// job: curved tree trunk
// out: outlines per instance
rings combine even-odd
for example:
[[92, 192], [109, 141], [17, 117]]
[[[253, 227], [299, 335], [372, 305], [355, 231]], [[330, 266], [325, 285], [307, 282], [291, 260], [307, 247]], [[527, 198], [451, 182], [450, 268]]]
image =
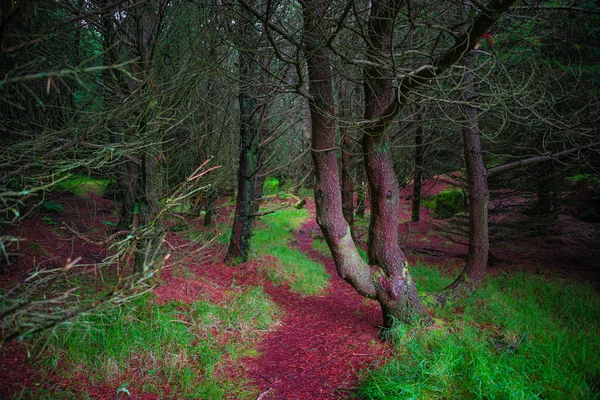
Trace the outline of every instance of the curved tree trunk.
[[[422, 319], [428, 318], [418, 296], [417, 290], [409, 271], [406, 257], [398, 243], [398, 227], [400, 211], [399, 190], [396, 175], [394, 171], [387, 131], [388, 123], [394, 120], [386, 112], [395, 99], [391, 75], [381, 67], [367, 67], [364, 71], [365, 110], [365, 120], [376, 121], [385, 117], [389, 122], [373, 122], [364, 129], [362, 145], [366, 173], [369, 185], [369, 197], [371, 208], [368, 255], [370, 264], [377, 265], [381, 270], [380, 285], [378, 289], [378, 299], [381, 305], [384, 319], [384, 327], [390, 327], [393, 318], [409, 323], [416, 317]], [[376, 64], [379, 56], [387, 51], [391, 43], [394, 28], [393, 21], [403, 2], [391, 0], [380, 0], [371, 2], [371, 14], [369, 18], [368, 35], [370, 46], [367, 51], [367, 58]]]

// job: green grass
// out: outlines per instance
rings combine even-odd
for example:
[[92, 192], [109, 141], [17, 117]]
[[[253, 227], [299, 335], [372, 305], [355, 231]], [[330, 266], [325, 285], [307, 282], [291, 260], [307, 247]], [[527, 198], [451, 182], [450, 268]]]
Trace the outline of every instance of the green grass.
[[[436, 327], [409, 327], [398, 325], [393, 332], [397, 340], [394, 358], [384, 366], [366, 373], [358, 393], [359, 397], [367, 399], [594, 399], [600, 398], [600, 299], [591, 285], [521, 273], [511, 273], [489, 279], [486, 285], [465, 301], [453, 303], [436, 312]], [[420, 267], [413, 270], [420, 289], [433, 290], [441, 288], [448, 282], [448, 278], [435, 273], [422, 271], [432, 269]]]
[[[268, 278], [276, 284], [288, 284], [291, 290], [299, 294], [310, 295], [323, 294], [328, 286], [329, 276], [322, 264], [312, 261], [303, 253], [293, 247], [289, 240], [309, 216], [308, 211], [304, 209], [299, 210], [292, 208], [279, 210], [274, 213], [261, 217], [253, 233], [251, 244], [251, 257], [263, 259], [264, 263], [264, 270]], [[228, 245], [231, 237], [231, 228], [229, 228], [218, 238], [218, 242], [224, 245]], [[277, 259], [275, 263], [269, 261], [264, 256], [271, 256]]]
[[102, 179], [88, 176], [73, 174], [69, 178], [62, 180], [56, 184], [57, 188], [70, 192], [78, 196], [84, 196], [91, 192], [99, 195], [103, 193], [112, 181], [111, 179]]
[[[240, 357], [256, 355], [256, 351], [252, 341], [279, 321], [279, 311], [261, 287], [251, 287], [233, 294], [225, 304], [214, 304], [206, 301], [192, 303], [172, 302], [162, 305], [153, 302], [150, 294], [118, 307], [111, 308], [83, 318], [75, 327], [59, 329], [47, 340], [42, 363], [48, 368], [54, 368], [67, 378], [82, 370], [92, 372], [92, 379], [101, 382], [108, 382], [117, 388], [133, 376], [136, 382], [144, 382], [143, 392], [156, 393], [161, 397], [196, 399], [219, 399], [232, 394], [243, 397], [246, 390], [244, 382], [233, 382], [217, 373], [227, 362], [231, 362]], [[163, 392], [165, 387], [171, 388], [167, 393]]]
[[260, 229], [256, 229], [252, 239], [253, 253], [258, 256], [270, 255], [278, 259], [275, 267], [267, 262], [267, 276], [275, 283], [287, 283], [292, 291], [306, 295], [314, 295], [324, 293], [329, 281], [329, 276], [322, 264], [310, 260], [304, 253], [292, 247], [289, 240], [309, 216], [308, 211], [304, 209], [299, 210], [291, 208], [278, 211], [275, 213], [264, 216], [261, 220], [266, 226]]

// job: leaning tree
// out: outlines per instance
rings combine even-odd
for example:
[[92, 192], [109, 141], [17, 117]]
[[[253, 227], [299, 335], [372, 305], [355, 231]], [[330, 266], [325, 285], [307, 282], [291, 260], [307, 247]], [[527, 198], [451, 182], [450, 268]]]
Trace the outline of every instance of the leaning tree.
[[[429, 318], [420, 300], [408, 267], [408, 262], [398, 243], [397, 226], [399, 215], [399, 191], [389, 146], [388, 128], [401, 109], [408, 103], [409, 94], [416, 88], [439, 76], [462, 58], [480, 39], [510, 6], [514, 1], [494, 0], [470, 13], [465, 20], [455, 26], [439, 27], [439, 37], [449, 34], [452, 39], [434, 41], [429, 53], [418, 51], [425, 56], [421, 66], [407, 70], [396, 64], [414, 50], [401, 48], [397, 41], [400, 16], [405, 18], [407, 32], [432, 25], [422, 24], [414, 4], [401, 1], [372, 1], [366, 10], [357, 10], [358, 5], [351, 2], [340, 6], [337, 29], [331, 26], [332, 5], [322, 0], [302, 1], [304, 21], [303, 47], [308, 67], [312, 129], [312, 147], [316, 176], [315, 198], [317, 209], [317, 220], [334, 258], [339, 275], [364, 296], [378, 301], [382, 309], [385, 327], [390, 327], [395, 319], [404, 322]], [[364, 58], [356, 61], [363, 65], [363, 82], [365, 94], [364, 119], [360, 125], [362, 129], [362, 148], [371, 204], [368, 251], [369, 263], [365, 263], [360, 257], [346, 221], [343, 215], [337, 164], [335, 110], [331, 70], [331, 53], [337, 51], [332, 45], [335, 37], [353, 14], [364, 44]], [[440, 42], [449, 43], [442, 52], [437, 47]]]

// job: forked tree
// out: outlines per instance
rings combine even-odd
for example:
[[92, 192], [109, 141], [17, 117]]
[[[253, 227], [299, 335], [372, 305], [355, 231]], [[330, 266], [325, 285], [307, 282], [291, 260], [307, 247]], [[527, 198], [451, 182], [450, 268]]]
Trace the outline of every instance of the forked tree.
[[[493, 0], [468, 16], [449, 48], [430, 63], [407, 72], [401, 72], [393, 60], [396, 16], [409, 4], [403, 1], [371, 0], [364, 36], [366, 47], [363, 75], [365, 95], [362, 147], [371, 205], [368, 251], [369, 263], [362, 261], [350, 232], [350, 228], [343, 215], [337, 159], [335, 109], [332, 86], [330, 46], [338, 30], [330, 29], [329, 3], [323, 0], [307, 0], [302, 2], [304, 21], [303, 45], [308, 67], [312, 129], [312, 147], [316, 176], [315, 198], [317, 210], [317, 220], [333, 256], [339, 275], [353, 286], [361, 295], [378, 301], [382, 308], [384, 327], [389, 328], [395, 320], [406, 322], [429, 319], [419, 297], [408, 267], [408, 262], [398, 243], [397, 225], [399, 217], [399, 190], [391, 156], [387, 129], [399, 112], [408, 102], [408, 95], [415, 88], [437, 77], [467, 54], [514, 0]], [[345, 10], [353, 8], [350, 3]]]

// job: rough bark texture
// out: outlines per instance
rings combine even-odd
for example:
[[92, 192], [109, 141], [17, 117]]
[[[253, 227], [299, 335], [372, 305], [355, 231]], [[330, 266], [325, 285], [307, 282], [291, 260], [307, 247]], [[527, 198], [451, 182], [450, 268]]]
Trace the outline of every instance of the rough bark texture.
[[[399, 190], [391, 159], [386, 129], [398, 113], [411, 89], [442, 72], [461, 58], [488, 29], [491, 25], [513, 1], [492, 0], [487, 10], [476, 17], [465, 33], [459, 35], [455, 44], [429, 68], [421, 69], [398, 83], [398, 94], [393, 91], [391, 73], [382, 66], [365, 68], [365, 117], [369, 123], [364, 125], [363, 146], [365, 169], [369, 185], [369, 198], [372, 210], [369, 232], [369, 267], [360, 258], [343, 213], [335, 141], [335, 108], [333, 102], [331, 68], [327, 49], [329, 25], [325, 17], [328, 6], [327, 0], [306, 0], [301, 2], [304, 20], [303, 44], [308, 68], [312, 133], [312, 152], [316, 176], [315, 199], [317, 210], [317, 220], [331, 251], [339, 275], [364, 296], [378, 300], [382, 309], [384, 326], [389, 327], [394, 320], [405, 322], [419, 318], [430, 320], [420, 301], [404, 255], [398, 245], [397, 228], [399, 213]], [[393, 22], [403, 1], [376, 0], [371, 2], [369, 21], [367, 31], [368, 36], [367, 59], [375, 63], [388, 57], [393, 33]]]
[[[391, 155], [386, 122], [378, 122], [369, 125], [365, 128], [362, 141], [365, 169], [369, 185], [369, 197], [371, 208], [368, 255], [370, 264], [378, 266], [381, 270], [377, 285], [378, 299], [381, 305], [385, 327], [390, 327], [394, 318], [404, 322], [411, 322], [415, 317], [424, 319], [428, 317], [421, 303], [413, 280], [409, 272], [407, 260], [398, 243], [398, 227], [400, 211], [399, 189]], [[368, 28], [369, 47], [367, 55], [370, 60], [376, 62], [380, 55], [388, 51], [392, 38], [394, 18], [404, 1], [391, 1], [381, 0], [372, 2]], [[364, 72], [365, 108], [365, 119], [372, 121], [380, 119], [394, 100], [394, 91], [390, 74], [381, 67], [367, 67]]]
[[418, 222], [420, 219], [421, 191], [422, 185], [423, 157], [424, 153], [422, 115], [421, 110], [417, 110], [415, 114], [415, 123], [417, 124], [415, 132], [414, 141], [415, 146], [414, 155], [414, 165], [413, 188], [411, 219], [412, 222]]
[[469, 236], [469, 248], [465, 267], [458, 277], [444, 292], [453, 296], [468, 292], [478, 286], [484, 278], [489, 255], [488, 210], [489, 194], [487, 180], [487, 171], [483, 159], [483, 152], [480, 138], [477, 111], [476, 107], [477, 97], [474, 88], [474, 65], [473, 52], [469, 51], [463, 58], [459, 64], [464, 67], [462, 79], [463, 97], [465, 104], [463, 108], [466, 119], [466, 125], [462, 131], [463, 148], [467, 175], [468, 188]]
[[323, 33], [327, 31], [324, 18], [328, 2], [324, 0], [312, 0], [303, 3], [304, 29], [304, 47], [308, 70], [309, 82], [309, 91], [312, 97], [309, 103], [312, 131], [312, 153], [316, 183], [314, 192], [317, 211], [317, 221], [331, 250], [338, 274], [349, 283], [361, 294], [369, 298], [376, 298], [375, 287], [371, 279], [369, 266], [362, 260], [352, 239], [349, 226], [342, 213], [341, 196], [335, 140], [335, 113], [330, 63], [325, 45], [327, 38]]
[[[354, 196], [353, 181], [351, 173], [352, 167], [352, 141], [346, 125], [340, 126], [341, 148], [341, 174], [342, 204], [343, 214], [350, 227], [353, 239], [354, 237]], [[339, 115], [340, 119], [348, 118], [350, 114], [349, 105], [344, 88], [343, 82], [338, 90], [339, 96], [340, 111]]]

